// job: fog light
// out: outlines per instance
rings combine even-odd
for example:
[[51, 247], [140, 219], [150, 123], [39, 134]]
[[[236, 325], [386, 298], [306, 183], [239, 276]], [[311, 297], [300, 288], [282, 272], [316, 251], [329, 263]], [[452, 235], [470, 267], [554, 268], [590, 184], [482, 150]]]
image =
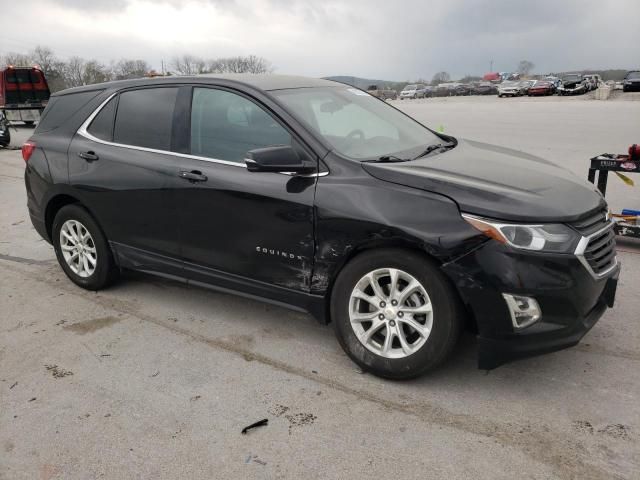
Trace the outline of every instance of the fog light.
[[534, 298], [520, 295], [503, 294], [503, 296], [509, 309], [514, 329], [519, 330], [523, 329], [537, 322], [541, 317], [541, 311], [538, 303]]

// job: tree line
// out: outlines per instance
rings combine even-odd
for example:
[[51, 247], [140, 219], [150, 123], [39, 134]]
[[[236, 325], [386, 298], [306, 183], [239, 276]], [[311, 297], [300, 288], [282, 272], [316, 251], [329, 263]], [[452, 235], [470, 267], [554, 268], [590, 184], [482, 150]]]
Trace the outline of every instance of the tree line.
[[[114, 80], [122, 80], [163, 74], [153, 70], [147, 61], [140, 59], [131, 59], [123, 58], [117, 61], [111, 61], [107, 64], [91, 59], [75, 56], [65, 59], [58, 57], [49, 47], [37, 46], [27, 54], [15, 53], [0, 53], [0, 68], [10, 65], [21, 66], [32, 66], [37, 65], [45, 74], [51, 91], [53, 92], [68, 88]], [[273, 71], [271, 63], [265, 58], [253, 55], [206, 59], [186, 54], [174, 57], [168, 64], [164, 75], [191, 75], [205, 73], [269, 73]]]

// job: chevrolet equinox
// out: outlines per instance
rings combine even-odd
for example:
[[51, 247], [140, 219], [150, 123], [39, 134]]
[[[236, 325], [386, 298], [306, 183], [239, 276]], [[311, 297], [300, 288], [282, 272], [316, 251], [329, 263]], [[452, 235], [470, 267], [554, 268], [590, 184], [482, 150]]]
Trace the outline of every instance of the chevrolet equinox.
[[362, 369], [387, 378], [408, 378], [432, 369], [448, 356], [465, 326], [477, 334], [480, 369], [490, 369], [510, 360], [575, 345], [613, 303], [620, 266], [616, 257], [614, 235], [605, 200], [592, 185], [549, 161], [510, 149], [449, 136], [432, 131], [395, 108], [361, 90], [332, 81], [285, 76], [238, 75], [129, 80], [69, 89], [53, 95], [35, 132], [22, 148], [30, 217], [38, 233], [53, 245], [61, 267], [72, 282], [88, 290], [100, 290], [114, 281], [122, 269], [132, 269], [263, 300], [311, 314], [321, 322], [332, 323], [342, 348]]

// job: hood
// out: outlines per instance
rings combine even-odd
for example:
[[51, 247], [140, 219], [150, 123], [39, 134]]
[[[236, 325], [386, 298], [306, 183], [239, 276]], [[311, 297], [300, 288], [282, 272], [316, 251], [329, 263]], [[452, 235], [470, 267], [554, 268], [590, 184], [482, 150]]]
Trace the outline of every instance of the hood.
[[362, 163], [363, 168], [372, 176], [382, 180], [444, 195], [456, 201], [461, 211], [501, 220], [529, 222], [570, 222], [605, 207], [606, 203], [593, 184], [577, 177], [571, 172], [546, 160], [515, 150], [468, 140], [460, 140], [456, 147], [443, 153], [432, 155], [412, 161], [399, 163]]

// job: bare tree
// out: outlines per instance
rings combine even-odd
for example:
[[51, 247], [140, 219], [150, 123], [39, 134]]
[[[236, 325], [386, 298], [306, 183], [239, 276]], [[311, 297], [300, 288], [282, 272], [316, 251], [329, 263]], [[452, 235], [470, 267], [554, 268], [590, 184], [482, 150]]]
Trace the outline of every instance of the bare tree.
[[33, 51], [31, 55], [34, 62], [44, 73], [51, 91], [55, 92], [66, 88], [65, 75], [65, 62], [57, 58], [51, 49], [38, 45]]
[[269, 61], [262, 57], [251, 55], [245, 57], [241, 56], [222, 58], [209, 60], [207, 63], [208, 71], [212, 73], [248, 73], [257, 74], [270, 73], [273, 71], [273, 67]]
[[535, 66], [531, 61], [525, 60], [523, 60], [519, 62], [517, 69], [518, 73], [519, 73], [523, 75], [527, 75], [532, 71]]
[[149, 64], [143, 60], [138, 60], [122, 59], [111, 67], [111, 75], [114, 79], [118, 80], [136, 78], [141, 78], [151, 70]]
[[23, 54], [10, 52], [1, 57], [2, 62], [1, 63], [5, 65], [23, 66], [32, 66], [34, 62], [31, 55], [27, 54]]
[[69, 59], [65, 69], [65, 82], [67, 87], [73, 87], [98, 83], [104, 82], [110, 80], [110, 77], [108, 72], [104, 66], [95, 60], [90, 60], [88, 61], [80, 57], [74, 56]]
[[193, 75], [201, 73], [207, 73], [206, 63], [200, 58], [189, 54], [185, 54], [178, 57], [174, 57], [172, 62], [172, 66], [178, 74], [183, 75]]
[[432, 85], [436, 85], [441, 83], [445, 83], [450, 81], [450, 75], [446, 72], [442, 71], [435, 74], [432, 79]]

